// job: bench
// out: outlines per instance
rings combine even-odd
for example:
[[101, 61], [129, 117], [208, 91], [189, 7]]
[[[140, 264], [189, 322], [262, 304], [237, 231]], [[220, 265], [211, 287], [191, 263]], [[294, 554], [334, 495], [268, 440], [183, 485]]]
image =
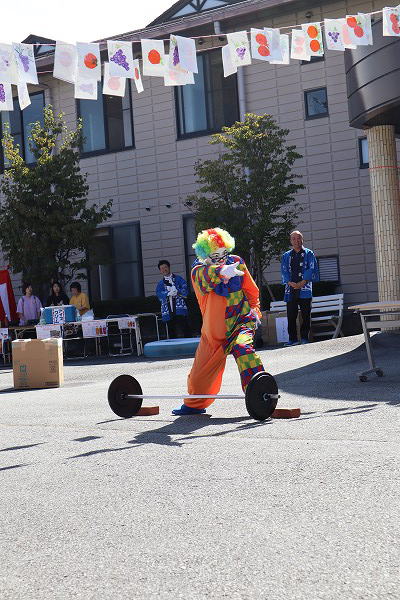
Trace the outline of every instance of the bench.
[[[331, 336], [333, 340], [339, 336], [343, 337], [341, 330], [343, 319], [343, 294], [338, 294], [334, 295], [322, 296], [313, 297], [311, 307], [311, 324], [313, 332], [313, 337]], [[271, 312], [281, 312], [286, 311], [286, 302], [282, 301], [271, 302], [270, 309]], [[330, 328], [328, 331], [316, 332], [315, 328], [320, 326], [325, 328]]]

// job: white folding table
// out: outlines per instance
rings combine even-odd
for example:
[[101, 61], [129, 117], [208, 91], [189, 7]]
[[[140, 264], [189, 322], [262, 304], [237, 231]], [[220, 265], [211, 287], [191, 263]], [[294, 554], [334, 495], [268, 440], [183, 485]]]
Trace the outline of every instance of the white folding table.
[[373, 302], [351, 306], [348, 308], [360, 314], [361, 321], [369, 364], [369, 369], [358, 373], [359, 380], [364, 382], [368, 380], [368, 375], [374, 373], [381, 378], [384, 374], [382, 368], [376, 365], [372, 349], [369, 331], [378, 331], [394, 329], [400, 327], [400, 301], [385, 301], [381, 302]]

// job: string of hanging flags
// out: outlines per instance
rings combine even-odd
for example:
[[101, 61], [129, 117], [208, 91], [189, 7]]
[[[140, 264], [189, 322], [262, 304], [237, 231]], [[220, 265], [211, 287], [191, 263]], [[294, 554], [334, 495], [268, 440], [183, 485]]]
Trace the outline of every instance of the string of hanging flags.
[[[124, 97], [127, 80], [133, 80], [139, 94], [143, 91], [142, 75], [163, 78], [165, 86], [177, 86], [193, 84], [198, 70], [195, 38], [171, 35], [169, 40], [147, 39], [132, 42], [125, 39], [107, 41], [108, 61], [101, 65], [100, 42], [85, 43], [80, 41], [75, 44], [57, 41], [55, 45], [53, 77], [74, 85], [76, 99], [97, 100], [99, 81], [103, 78], [103, 94]], [[342, 51], [360, 46], [373, 44], [371, 21], [371, 15], [382, 14], [383, 36], [400, 36], [400, 6], [387, 8], [371, 13], [359, 13], [340, 18], [282, 28], [253, 28], [249, 31], [226, 33], [227, 44], [221, 47], [224, 76], [227, 77], [237, 72], [238, 68], [251, 64], [254, 59], [276, 65], [289, 65], [291, 60], [308, 61], [313, 57], [322, 57], [325, 50]], [[0, 111], [13, 111], [12, 85], [16, 86], [21, 111], [31, 103], [27, 85], [38, 85], [38, 75], [34, 51], [35, 44], [18, 43], [6, 44], [0, 43]], [[142, 66], [133, 54], [133, 43], [141, 43]], [[221, 37], [220, 33], [201, 37]], [[165, 51], [165, 41], [168, 41], [168, 52]], [[280, 32], [288, 29], [292, 30], [287, 33]]]

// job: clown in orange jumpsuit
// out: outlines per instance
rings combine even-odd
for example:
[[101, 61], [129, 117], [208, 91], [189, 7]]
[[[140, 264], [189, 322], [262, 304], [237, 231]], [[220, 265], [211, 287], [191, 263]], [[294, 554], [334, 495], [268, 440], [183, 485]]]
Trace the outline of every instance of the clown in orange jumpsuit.
[[[264, 370], [261, 360], [254, 350], [253, 343], [254, 334], [261, 317], [259, 298], [259, 291], [244, 262], [240, 257], [230, 254], [234, 247], [234, 239], [225, 231], [219, 228], [205, 230], [200, 233], [193, 247], [198, 258], [192, 270], [192, 281], [203, 319], [201, 337], [192, 368], [188, 378], [188, 394], [217, 395], [221, 386], [227, 355], [232, 354], [236, 361], [240, 374], [243, 392], [254, 374]], [[198, 399], [186, 398], [183, 405], [177, 409], [173, 410], [173, 414], [180, 415], [204, 413], [206, 408], [213, 403], [214, 398]]]

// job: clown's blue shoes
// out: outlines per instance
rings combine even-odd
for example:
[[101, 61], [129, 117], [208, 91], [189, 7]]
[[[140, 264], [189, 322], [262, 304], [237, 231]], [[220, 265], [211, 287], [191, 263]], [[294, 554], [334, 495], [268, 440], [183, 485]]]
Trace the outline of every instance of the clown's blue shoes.
[[172, 410], [172, 414], [175, 415], [182, 416], [180, 415], [185, 415], [204, 414], [206, 411], [206, 409], [200, 409], [192, 408], [184, 404], [179, 408], [175, 409]]

